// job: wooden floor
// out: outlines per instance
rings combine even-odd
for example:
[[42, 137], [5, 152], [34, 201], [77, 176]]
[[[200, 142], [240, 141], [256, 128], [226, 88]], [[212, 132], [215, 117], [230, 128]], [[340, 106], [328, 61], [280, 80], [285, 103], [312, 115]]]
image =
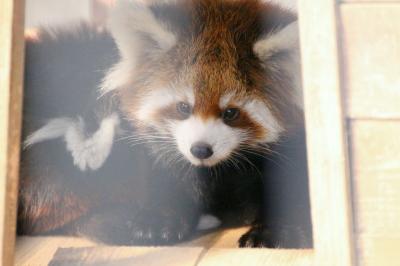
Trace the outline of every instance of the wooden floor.
[[290, 265], [302, 265], [307, 266], [311, 265], [311, 257], [312, 251], [308, 250], [289, 251], [285, 250], [253, 249], [237, 249], [237, 239], [248, 229], [244, 228], [239, 229], [233, 229], [207, 234], [196, 239], [173, 247], [122, 247], [102, 246], [85, 239], [65, 237], [21, 237], [17, 239], [16, 260], [16, 265], [113, 265], [144, 265], [148, 266], [157, 265], [167, 266], [172, 265], [230, 265], [277, 265], [281, 266]]

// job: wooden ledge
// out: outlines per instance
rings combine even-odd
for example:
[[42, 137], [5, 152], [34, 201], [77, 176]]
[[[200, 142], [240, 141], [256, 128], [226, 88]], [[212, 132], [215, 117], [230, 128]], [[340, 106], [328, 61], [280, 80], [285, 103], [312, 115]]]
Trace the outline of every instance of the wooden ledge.
[[172, 247], [126, 247], [102, 246], [88, 240], [80, 238], [62, 237], [21, 237], [17, 239], [16, 258], [16, 265], [134, 265], [189, 265], [230, 265], [275, 265], [284, 266], [301, 265], [308, 266], [312, 265], [313, 250], [290, 250], [268, 249], [236, 249], [238, 239], [248, 228], [239, 228], [219, 231], [204, 235], [191, 241]]

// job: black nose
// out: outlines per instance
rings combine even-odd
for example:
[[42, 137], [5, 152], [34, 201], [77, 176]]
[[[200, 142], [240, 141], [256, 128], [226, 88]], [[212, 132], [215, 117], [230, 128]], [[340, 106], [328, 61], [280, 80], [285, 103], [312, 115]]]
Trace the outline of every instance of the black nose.
[[193, 144], [190, 150], [193, 156], [194, 156], [199, 159], [206, 159], [212, 156], [213, 155], [213, 151], [211, 146], [210, 145], [206, 143], [199, 142], [194, 144]]

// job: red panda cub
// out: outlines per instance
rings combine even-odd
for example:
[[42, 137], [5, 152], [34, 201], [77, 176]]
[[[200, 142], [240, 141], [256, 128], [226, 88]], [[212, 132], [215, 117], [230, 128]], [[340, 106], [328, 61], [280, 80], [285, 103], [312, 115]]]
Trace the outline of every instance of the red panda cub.
[[[124, 0], [119, 0], [113, 9], [109, 23], [109, 31], [100, 33], [85, 27], [78, 33], [61, 32], [42, 35], [41, 40], [27, 43], [26, 88], [24, 134], [26, 138], [22, 161], [18, 231], [22, 234], [44, 234], [55, 233], [83, 235], [105, 243], [129, 245], [166, 245], [189, 239], [197, 234], [204, 225], [202, 215], [212, 214], [225, 226], [251, 225], [250, 230], [238, 240], [241, 247], [308, 247], [312, 244], [309, 208], [307, 171], [303, 127], [297, 20], [295, 14], [276, 5], [258, 0], [181, 0], [146, 4]], [[41, 124], [44, 119], [50, 120], [45, 124]]]

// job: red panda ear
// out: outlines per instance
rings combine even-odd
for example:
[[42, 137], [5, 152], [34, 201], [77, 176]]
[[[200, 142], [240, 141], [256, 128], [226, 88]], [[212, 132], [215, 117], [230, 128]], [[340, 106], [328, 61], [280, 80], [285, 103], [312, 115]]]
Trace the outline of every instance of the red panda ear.
[[[298, 24], [296, 20], [278, 31], [274, 31], [268, 34], [263, 38], [259, 40], [254, 44], [253, 51], [262, 62], [264, 67], [274, 72], [284, 73], [288, 80], [295, 97], [294, 101], [299, 108], [303, 108], [302, 84], [299, 39]], [[277, 64], [276, 59], [275, 55], [279, 54], [284, 52], [285, 56], [281, 57]]]
[[253, 49], [256, 55], [263, 61], [267, 60], [275, 54], [279, 52], [285, 51], [292, 52], [298, 52], [299, 48], [299, 40], [298, 25], [297, 21], [295, 21], [277, 31], [273, 31], [268, 34], [263, 38], [259, 40], [254, 44]]
[[130, 76], [137, 66], [138, 60], [145, 51], [149, 52], [148, 47], [155, 47], [150, 52], [155, 53], [165, 52], [173, 47], [177, 43], [176, 36], [166, 28], [162, 21], [158, 20], [152, 10], [147, 6], [137, 0], [118, 0], [116, 5], [111, 12], [108, 27], [118, 47], [121, 57], [120, 62], [113, 67], [106, 75], [101, 86], [101, 91], [103, 94], [119, 88], [129, 81]]
[[138, 0], [134, 1], [124, 0], [119, 0], [113, 10], [112, 10], [109, 22], [109, 28], [120, 50], [122, 57], [127, 60], [136, 60], [131, 56], [135, 57], [140, 50], [145, 44], [145, 39], [153, 41], [162, 50], [168, 50], [176, 44], [176, 36], [163, 25], [163, 23], [157, 19], [151, 9], [143, 3], [139, 3]]

